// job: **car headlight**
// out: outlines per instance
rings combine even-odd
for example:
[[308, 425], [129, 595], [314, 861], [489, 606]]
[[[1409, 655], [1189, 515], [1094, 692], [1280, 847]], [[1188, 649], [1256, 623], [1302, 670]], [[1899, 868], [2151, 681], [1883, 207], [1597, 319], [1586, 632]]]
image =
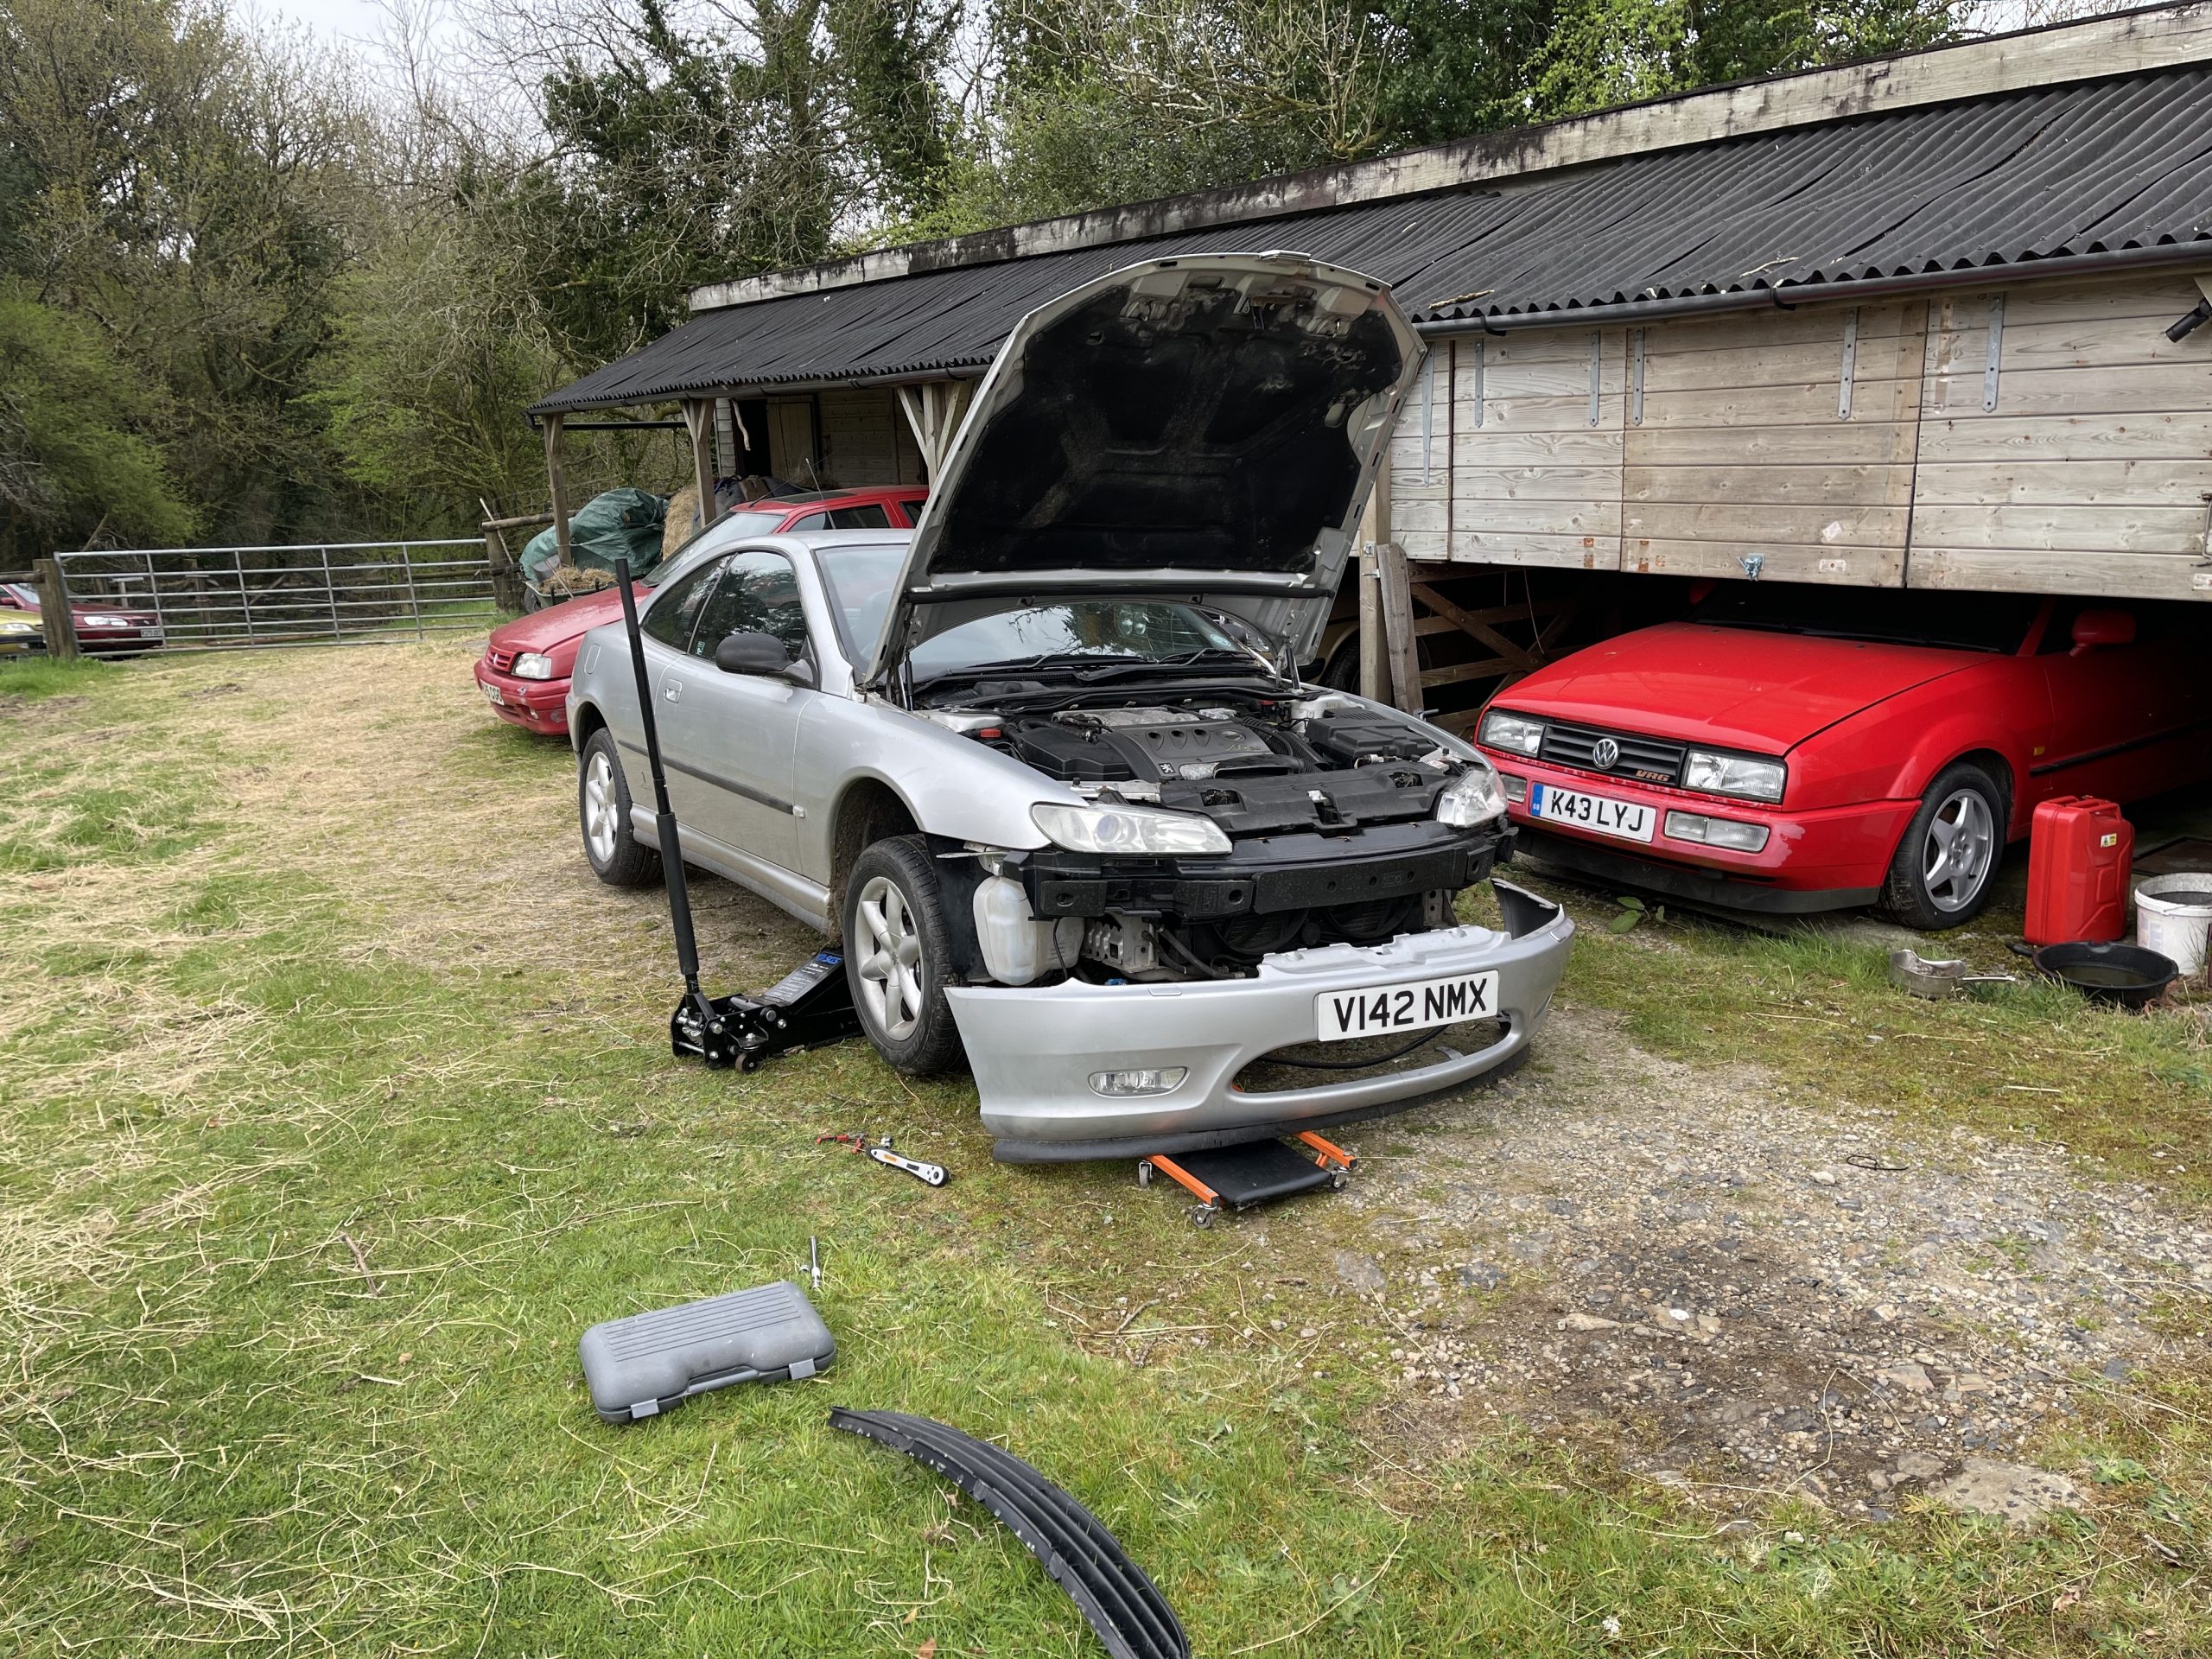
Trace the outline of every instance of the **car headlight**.
[[100, 614], [79, 615], [78, 619], [79, 626], [99, 628], [121, 628], [131, 626], [126, 620], [119, 617]]
[[1229, 838], [1216, 823], [1204, 817], [1131, 804], [1088, 805], [1038, 803], [1032, 807], [1033, 822], [1054, 844], [1067, 850], [1106, 855], [1225, 855], [1232, 849]]
[[16, 619], [0, 620], [0, 635], [16, 636], [36, 634], [41, 632], [41, 626], [36, 623]]
[[1787, 772], [1783, 762], [1690, 749], [1686, 757], [1683, 783], [1687, 788], [1777, 803], [1783, 798]]
[[1497, 774], [1486, 763], [1471, 766], [1439, 794], [1435, 809], [1435, 819], [1450, 828], [1473, 828], [1501, 817], [1505, 810], [1504, 796]]
[[518, 677], [534, 680], [548, 680], [553, 677], [553, 664], [550, 657], [541, 653], [525, 652], [518, 655], [512, 663], [512, 671]]
[[1493, 709], [1484, 715], [1480, 730], [1480, 741], [1487, 746], [1532, 757], [1539, 754], [1545, 728], [1542, 721], [1503, 710]]

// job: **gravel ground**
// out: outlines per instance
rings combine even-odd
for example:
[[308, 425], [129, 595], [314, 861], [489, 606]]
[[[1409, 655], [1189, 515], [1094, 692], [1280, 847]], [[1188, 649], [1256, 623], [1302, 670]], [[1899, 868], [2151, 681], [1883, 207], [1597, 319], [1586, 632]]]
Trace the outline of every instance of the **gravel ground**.
[[2212, 1233], [2162, 1210], [2142, 1186], [2083, 1179], [2062, 1147], [1906, 1125], [1885, 1110], [1802, 1097], [1752, 1069], [1697, 1070], [1643, 1052], [1601, 1012], [1555, 1011], [1540, 1063], [1491, 1090], [1361, 1137], [1368, 1161], [1344, 1195], [1381, 1247], [1337, 1253], [1340, 1285], [1379, 1303], [1402, 1338], [1395, 1348], [1353, 1358], [1391, 1370], [1404, 1383], [1403, 1408], [1425, 1432], [1448, 1437], [1510, 1415], [1552, 1433], [1599, 1435], [1658, 1479], [1790, 1489], [1853, 1511], [1885, 1514], [1900, 1491], [1936, 1488], [2010, 1514], [2066, 1501], [2064, 1480], [2037, 1485], [2005, 1461], [2088, 1389], [2126, 1389], [2133, 1370], [2178, 1352], [2146, 1317], [2159, 1301], [2212, 1293]]

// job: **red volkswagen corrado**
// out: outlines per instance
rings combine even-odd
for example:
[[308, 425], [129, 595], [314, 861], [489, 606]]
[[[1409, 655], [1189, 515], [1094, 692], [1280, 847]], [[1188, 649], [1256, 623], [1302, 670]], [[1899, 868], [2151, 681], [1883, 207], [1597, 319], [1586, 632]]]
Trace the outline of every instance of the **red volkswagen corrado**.
[[1482, 715], [1478, 741], [1503, 774], [1511, 816], [1535, 855], [1591, 876], [1711, 903], [1784, 913], [1878, 904], [1906, 924], [1932, 931], [1963, 924], [1983, 909], [2007, 842], [2026, 836], [2035, 805], [2051, 796], [2088, 794], [2127, 802], [2212, 776], [2212, 705], [2205, 663], [2212, 633], [2189, 611], [2012, 595], [1731, 583], [1707, 594], [1687, 620], [1638, 630], [1574, 653], [1510, 685]]
[[[576, 653], [583, 633], [620, 616], [620, 594], [611, 587], [509, 621], [492, 631], [474, 676], [499, 716], [533, 732], [557, 735], [567, 734], [566, 702]], [[742, 515], [748, 533], [770, 534], [829, 529], [910, 528], [927, 491], [921, 486], [883, 486], [768, 498], [730, 511], [726, 518]], [[664, 561], [635, 588], [641, 597], [672, 561]]]

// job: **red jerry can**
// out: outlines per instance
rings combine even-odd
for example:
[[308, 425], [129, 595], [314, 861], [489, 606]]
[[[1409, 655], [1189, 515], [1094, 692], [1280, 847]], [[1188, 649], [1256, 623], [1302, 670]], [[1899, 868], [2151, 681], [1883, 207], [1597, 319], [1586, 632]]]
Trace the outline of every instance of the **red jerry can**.
[[2112, 942], [2123, 938], [2134, 832], [2114, 803], [2090, 796], [2057, 797], [2038, 804], [2032, 816], [2024, 938], [2036, 946], [2078, 941]]

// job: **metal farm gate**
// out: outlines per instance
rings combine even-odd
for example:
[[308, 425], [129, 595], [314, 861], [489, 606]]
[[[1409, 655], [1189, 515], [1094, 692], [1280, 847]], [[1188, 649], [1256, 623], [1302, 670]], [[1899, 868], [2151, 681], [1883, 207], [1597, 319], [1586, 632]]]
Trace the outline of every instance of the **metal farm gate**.
[[484, 542], [473, 538], [252, 547], [65, 551], [54, 555], [71, 604], [100, 604], [151, 614], [158, 621], [166, 651], [193, 651], [404, 642], [443, 633], [483, 632], [500, 620]]

